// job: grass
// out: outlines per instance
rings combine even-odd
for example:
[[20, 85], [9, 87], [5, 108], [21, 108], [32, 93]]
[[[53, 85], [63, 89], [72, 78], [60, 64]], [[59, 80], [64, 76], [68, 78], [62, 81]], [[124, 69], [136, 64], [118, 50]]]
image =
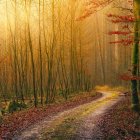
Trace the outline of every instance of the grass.
[[129, 91], [129, 89], [125, 89], [127, 88], [121, 86], [115, 87], [111, 87], [107, 85], [103, 85], [105, 86], [96, 86], [95, 89], [97, 91], [115, 91], [122, 92]]

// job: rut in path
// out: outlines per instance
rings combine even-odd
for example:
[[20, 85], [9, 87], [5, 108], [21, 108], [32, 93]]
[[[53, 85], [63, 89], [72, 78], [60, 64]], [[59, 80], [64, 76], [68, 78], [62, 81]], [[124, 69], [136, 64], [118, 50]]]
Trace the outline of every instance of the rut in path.
[[[60, 128], [64, 126], [63, 123], [65, 123], [65, 120], [71, 120], [72, 117], [72, 121], [68, 122], [68, 124], [70, 128], [75, 130], [75, 135], [72, 131], [72, 135], [74, 136], [70, 136], [69, 139], [77, 139], [75, 140], [82, 139], [97, 139], [99, 136], [101, 139], [102, 135], [99, 129], [96, 124], [96, 119], [102, 117], [102, 115], [116, 103], [121, 99], [117, 92], [106, 92], [100, 91], [103, 95], [102, 97], [89, 103], [84, 104], [74, 108], [57, 114], [53, 116], [49, 116], [44, 119], [38, 123], [33, 125], [22, 132], [20, 136], [16, 136], [13, 140], [31, 140], [48, 139], [52, 139], [58, 137], [57, 132], [58, 131], [55, 132], [55, 129]], [[53, 135], [53, 131], [56, 133], [54, 133], [53, 137], [49, 136], [48, 133], [45, 133], [49, 130], [51, 130]], [[69, 131], [67, 130], [62, 128], [62, 133], [61, 131], [59, 134], [60, 136], [63, 135], [64, 132], [63, 131]], [[63, 138], [64, 140], [69, 138]], [[77, 124], [77, 125], [73, 125], [73, 124]], [[95, 132], [97, 131], [98, 133]]]

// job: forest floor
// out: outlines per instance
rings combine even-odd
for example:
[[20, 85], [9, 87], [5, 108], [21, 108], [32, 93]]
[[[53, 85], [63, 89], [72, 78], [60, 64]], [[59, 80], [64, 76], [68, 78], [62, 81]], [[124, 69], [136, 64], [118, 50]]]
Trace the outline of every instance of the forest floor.
[[[81, 98], [75, 101], [71, 101], [60, 105], [53, 105], [49, 107], [50, 109], [42, 108], [34, 110], [28, 110], [30, 111], [26, 114], [25, 112], [19, 114], [23, 117], [22, 115], [25, 114], [25, 121], [21, 120], [25, 123], [20, 123], [20, 116], [14, 116], [14, 121], [15, 127], [11, 126], [11, 134], [10, 131], [7, 135], [3, 135], [3, 139], [10, 140], [10, 139], [15, 140], [140, 140], [140, 117], [137, 113], [133, 112], [130, 108], [130, 98], [129, 94], [122, 94], [121, 92], [109, 91], [104, 91], [102, 90], [92, 97], [86, 97], [86, 100]], [[30, 115], [31, 120], [28, 120], [27, 114], [28, 114]], [[11, 120], [9, 122], [11, 125]], [[18, 131], [17, 129], [16, 125], [18, 127]], [[33, 113], [30, 112], [35, 112]], [[8, 123], [7, 126], [8, 128]], [[16, 117], [16, 121], [15, 118]]]
[[[98, 120], [97, 125], [98, 123], [97, 127], [100, 131], [101, 132], [103, 137], [101, 138], [104, 140], [140, 140], [140, 114], [137, 113], [132, 111], [130, 106], [131, 104], [131, 98], [128, 93], [128, 96], [125, 96], [121, 101], [114, 105], [113, 106], [110, 110], [105, 113], [103, 117]], [[96, 132], [92, 134], [95, 135], [96, 135]]]
[[[111, 91], [105, 92], [101, 91], [101, 92], [103, 96], [100, 98], [96, 100], [92, 101], [88, 103], [82, 104], [78, 106], [65, 111], [63, 111], [52, 116], [44, 118], [43, 120], [22, 131], [20, 135], [13, 138], [15, 140], [37, 140], [41, 139], [48, 140], [66, 140], [73, 139], [78, 140], [91, 139], [95, 139], [100, 137], [102, 140], [103, 134], [99, 129], [100, 129], [97, 124], [98, 120], [103, 117], [104, 113], [108, 111], [112, 106], [122, 99], [121, 95], [120, 97], [118, 93], [118, 92]], [[96, 132], [96, 137], [94, 136], [94, 132]]]
[[65, 99], [63, 98], [58, 97], [56, 101], [53, 103], [49, 105], [43, 107], [33, 108], [28, 108], [21, 111], [15, 112], [11, 114], [7, 114], [3, 116], [2, 123], [0, 123], [0, 140], [2, 139], [7, 140], [14, 139], [14, 135], [18, 135], [28, 128], [39, 122], [43, 122], [44, 120], [48, 118], [49, 119], [59, 113], [73, 108], [83, 104], [91, 102], [101, 97], [103, 95], [100, 93], [98, 93], [94, 91], [91, 92], [77, 93], [72, 94], [67, 101], [63, 100]]

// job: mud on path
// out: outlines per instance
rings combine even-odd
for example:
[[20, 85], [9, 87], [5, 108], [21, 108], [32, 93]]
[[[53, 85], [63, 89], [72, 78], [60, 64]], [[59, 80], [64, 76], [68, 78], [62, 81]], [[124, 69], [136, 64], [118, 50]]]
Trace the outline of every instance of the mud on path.
[[[100, 118], [107, 111], [116, 103], [122, 98], [118, 96], [118, 92], [110, 91], [106, 92], [100, 91], [103, 95], [102, 97], [89, 103], [84, 104], [69, 110], [62, 112], [59, 113], [53, 116], [47, 117], [38, 123], [35, 124], [23, 131], [20, 136], [17, 136], [12, 139], [15, 140], [37, 140], [41, 139], [46, 140], [66, 140], [73, 139], [77, 140], [86, 139], [98, 139], [99, 136], [101, 138], [102, 135], [96, 126], [96, 122], [97, 118]], [[98, 132], [97, 134], [96, 132], [97, 130]], [[96, 137], [95, 134], [95, 132], [96, 133]]]

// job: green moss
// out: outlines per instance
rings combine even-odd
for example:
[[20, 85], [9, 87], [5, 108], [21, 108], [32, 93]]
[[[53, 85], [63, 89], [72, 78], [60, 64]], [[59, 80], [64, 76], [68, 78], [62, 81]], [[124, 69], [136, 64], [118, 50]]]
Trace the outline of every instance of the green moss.
[[26, 108], [28, 106], [24, 103], [20, 103], [15, 101], [14, 101], [10, 102], [10, 103], [8, 107], [8, 109], [9, 113], [13, 113], [13, 112], [23, 109], [21, 108]]

